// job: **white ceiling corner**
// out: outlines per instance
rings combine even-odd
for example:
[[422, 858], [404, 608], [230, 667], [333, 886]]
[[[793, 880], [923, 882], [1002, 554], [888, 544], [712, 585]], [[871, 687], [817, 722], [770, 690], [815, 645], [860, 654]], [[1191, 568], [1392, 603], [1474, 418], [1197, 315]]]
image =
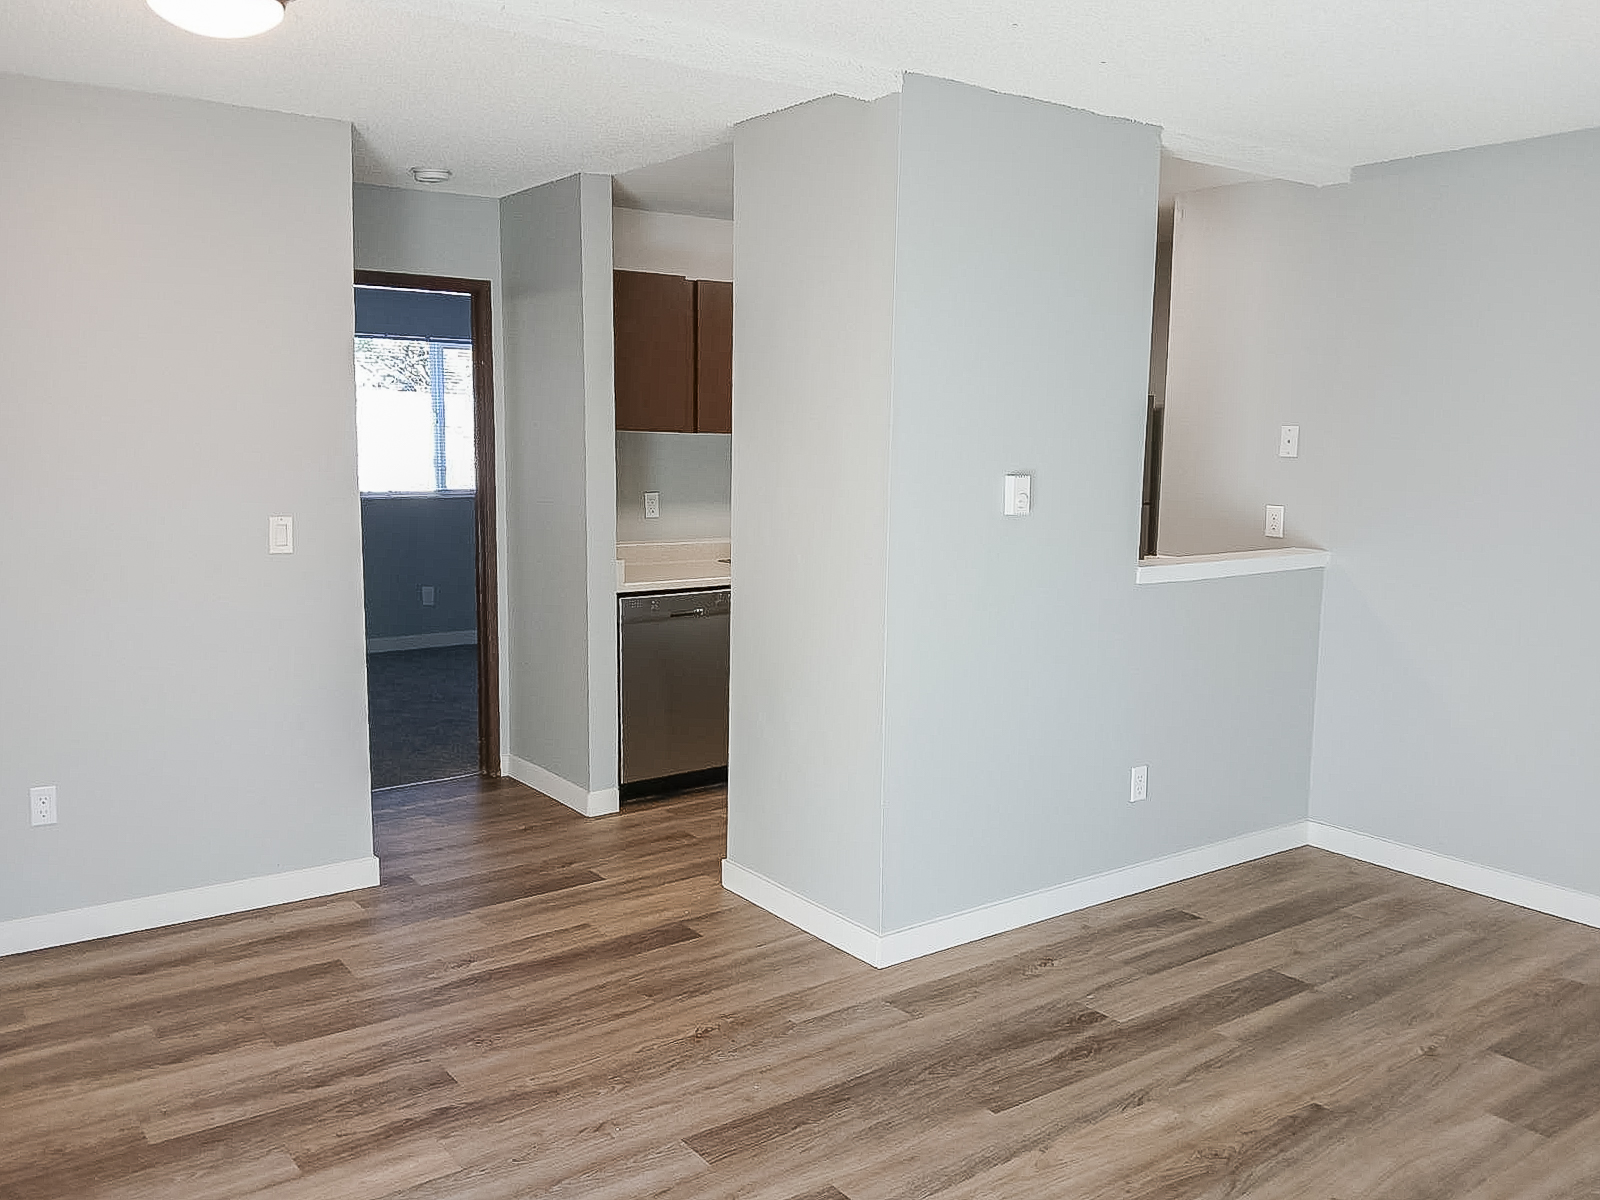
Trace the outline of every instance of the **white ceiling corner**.
[[1351, 166], [1600, 125], [1600, 3], [1560, 0], [1285, 0], [1269, 5], [1238, 0], [896, 0], [810, 0], [802, 5], [770, 0], [295, 0], [277, 31], [242, 43], [207, 42], [166, 26], [139, 0], [7, 0], [0, 8], [0, 71], [177, 95], [347, 120], [354, 125], [358, 180], [411, 187], [410, 166], [443, 165], [456, 173], [445, 190], [495, 197], [578, 171], [616, 174], [698, 153], [725, 142], [737, 122], [830, 92], [870, 99], [897, 88], [903, 71], [939, 76], [1161, 126], [1165, 148], [1182, 157], [1238, 171], [1320, 184], [1343, 180]]
[[1351, 165], [1280, 147], [1241, 143], [1234, 139], [1193, 134], [1169, 128], [1162, 131], [1163, 150], [1175, 158], [1224, 170], [1255, 178], [1274, 178], [1318, 186], [1349, 182]]

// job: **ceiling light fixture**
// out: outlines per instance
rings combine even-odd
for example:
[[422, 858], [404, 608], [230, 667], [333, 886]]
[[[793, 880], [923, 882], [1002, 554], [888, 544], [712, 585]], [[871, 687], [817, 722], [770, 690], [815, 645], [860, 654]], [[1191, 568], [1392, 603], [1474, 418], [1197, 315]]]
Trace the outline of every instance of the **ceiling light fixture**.
[[424, 184], [438, 184], [448, 182], [452, 177], [453, 172], [445, 168], [413, 167], [410, 172], [416, 182]]
[[233, 39], [255, 36], [270, 31], [283, 21], [287, 0], [147, 0], [150, 9], [172, 24], [187, 31], [207, 37]]

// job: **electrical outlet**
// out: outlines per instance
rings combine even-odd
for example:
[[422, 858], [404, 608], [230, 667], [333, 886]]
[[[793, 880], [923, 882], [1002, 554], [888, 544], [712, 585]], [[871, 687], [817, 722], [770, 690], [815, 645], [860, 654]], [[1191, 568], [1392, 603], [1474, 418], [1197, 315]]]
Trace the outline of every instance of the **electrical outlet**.
[[1131, 773], [1129, 801], [1135, 803], [1148, 799], [1147, 777], [1148, 771], [1148, 765], [1133, 766]]
[[1004, 476], [1003, 513], [1008, 516], [1027, 516], [1031, 511], [1031, 494], [1032, 478], [1031, 473], [1011, 473]]
[[425, 607], [433, 607], [436, 603], [436, 591], [434, 586], [420, 585], [421, 601], [421, 605]]
[[1265, 537], [1282, 538], [1284, 534], [1284, 507], [1280, 505], [1269, 505], [1266, 509]]
[[644, 497], [644, 511], [646, 519], [655, 519], [660, 517], [660, 492], [645, 492]]
[[30, 788], [30, 804], [31, 824], [35, 826], [52, 825], [58, 822], [56, 786]]
[[1280, 428], [1279, 457], [1288, 458], [1298, 458], [1298, 445], [1299, 429], [1298, 425], [1285, 425]]

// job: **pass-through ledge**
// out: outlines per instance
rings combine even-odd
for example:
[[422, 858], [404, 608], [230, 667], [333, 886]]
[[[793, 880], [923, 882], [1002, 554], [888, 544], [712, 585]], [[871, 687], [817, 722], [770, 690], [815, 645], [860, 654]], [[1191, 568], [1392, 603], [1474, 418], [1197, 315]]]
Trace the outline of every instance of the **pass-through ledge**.
[[1321, 568], [1325, 567], [1330, 559], [1329, 551], [1307, 548], [1277, 548], [1273, 549], [1187, 556], [1156, 556], [1139, 560], [1136, 569], [1136, 582], [1141, 585], [1180, 582]]

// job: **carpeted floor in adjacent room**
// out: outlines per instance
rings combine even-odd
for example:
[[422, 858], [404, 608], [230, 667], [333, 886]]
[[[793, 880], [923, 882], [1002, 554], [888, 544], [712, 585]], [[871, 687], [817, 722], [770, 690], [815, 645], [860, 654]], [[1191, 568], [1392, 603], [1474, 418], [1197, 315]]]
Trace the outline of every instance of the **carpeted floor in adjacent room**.
[[368, 654], [368, 680], [372, 787], [379, 788], [475, 773], [478, 769], [477, 682], [477, 646], [469, 645]]

